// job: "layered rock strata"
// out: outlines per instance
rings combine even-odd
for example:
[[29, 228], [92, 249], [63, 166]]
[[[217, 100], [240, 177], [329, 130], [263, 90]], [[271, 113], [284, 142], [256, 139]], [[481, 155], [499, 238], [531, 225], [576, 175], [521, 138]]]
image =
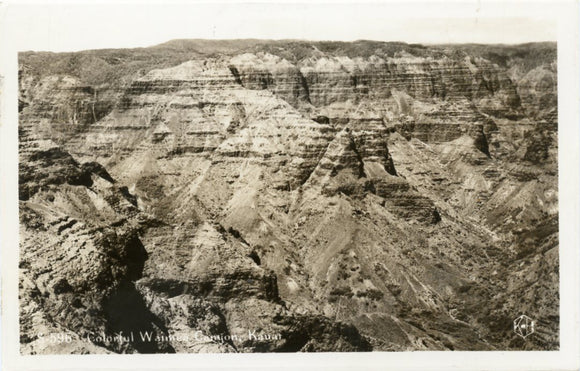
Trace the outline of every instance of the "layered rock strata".
[[[22, 55], [20, 80], [21, 326], [23, 353], [140, 352], [218, 352], [531, 349], [558, 348], [557, 110], [556, 75], [554, 61], [519, 61], [509, 47], [504, 50], [507, 68], [485, 59], [493, 54], [472, 46], [424, 47], [362, 41], [350, 44], [291, 42], [192, 43], [196, 51], [189, 61], [182, 60], [190, 45], [185, 41], [163, 53], [177, 53], [173, 65], [161, 67], [139, 60], [140, 70], [131, 71], [131, 50], [117, 63], [127, 67], [121, 79], [95, 83], [73, 68], [59, 70], [58, 56]], [[538, 335], [523, 343], [511, 330], [511, 321], [523, 310], [541, 323]], [[67, 331], [90, 340], [55, 349], [37, 337], [38, 327], [52, 332]], [[94, 340], [97, 333], [114, 334], [122, 332], [159, 334], [157, 341]], [[111, 57], [105, 51], [90, 54], [107, 73]], [[42, 73], [34, 65], [44, 59], [47, 71], [62, 70], [62, 74]], [[153, 62], [159, 50], [151, 48]]]

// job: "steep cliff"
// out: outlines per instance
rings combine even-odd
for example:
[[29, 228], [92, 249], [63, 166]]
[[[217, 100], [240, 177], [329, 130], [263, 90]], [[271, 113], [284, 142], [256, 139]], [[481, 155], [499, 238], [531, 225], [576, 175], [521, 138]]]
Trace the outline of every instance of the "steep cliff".
[[[151, 48], [149, 57], [141, 51], [94, 51], [66, 54], [25, 53], [21, 55], [20, 98], [21, 300], [22, 318], [22, 352], [128, 352], [333, 351], [442, 349], [557, 349], [558, 343], [557, 103], [555, 59], [520, 58], [513, 47], [459, 46], [426, 46], [362, 41], [356, 43], [180, 40]], [[57, 350], [47, 347], [36, 334], [41, 326], [90, 338]], [[512, 320], [523, 313], [539, 321], [538, 334], [523, 341], [512, 332]], [[115, 334], [145, 331], [159, 336], [159, 341], [93, 341], [97, 333]], [[207, 337], [182, 340], [197, 331]]]

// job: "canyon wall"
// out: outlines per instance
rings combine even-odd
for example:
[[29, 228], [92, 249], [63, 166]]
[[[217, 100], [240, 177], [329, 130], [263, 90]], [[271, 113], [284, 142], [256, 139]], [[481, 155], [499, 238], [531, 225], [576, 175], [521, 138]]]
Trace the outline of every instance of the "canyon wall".
[[[214, 352], [558, 349], [558, 276], [557, 103], [555, 44], [529, 46], [544, 51], [541, 59], [514, 53], [522, 47], [432, 46], [371, 42], [218, 41], [180, 40], [143, 50], [105, 50], [64, 54], [22, 53], [20, 57], [20, 97], [21, 339], [23, 353], [164, 352]], [[37, 336], [38, 328], [76, 333], [80, 339], [56, 350]], [[524, 341], [512, 332], [512, 320], [523, 313], [539, 321], [538, 332]], [[98, 333], [111, 334], [145, 331], [159, 335], [159, 341], [94, 341]], [[173, 341], [197, 330], [212, 336], [228, 335], [230, 340]], [[248, 329], [264, 336], [242, 340]]]

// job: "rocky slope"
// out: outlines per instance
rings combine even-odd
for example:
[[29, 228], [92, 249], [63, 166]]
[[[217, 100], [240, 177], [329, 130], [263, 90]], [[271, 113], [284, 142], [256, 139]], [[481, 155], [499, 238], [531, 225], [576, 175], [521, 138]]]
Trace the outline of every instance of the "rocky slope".
[[[473, 45], [432, 46], [361, 41], [352, 43], [242, 40], [234, 41], [181, 40], [142, 50], [109, 50], [62, 54], [24, 52], [20, 57], [21, 340], [23, 353], [138, 352], [237, 352], [310, 351], [558, 349], [558, 277], [557, 104], [555, 44], [506, 47]], [[523, 313], [537, 320], [537, 332], [523, 341], [512, 331], [512, 320]], [[38, 333], [74, 333], [71, 342], [52, 344]], [[151, 333], [153, 340], [125, 341], [119, 334]], [[543, 53], [521, 53], [532, 48]]]

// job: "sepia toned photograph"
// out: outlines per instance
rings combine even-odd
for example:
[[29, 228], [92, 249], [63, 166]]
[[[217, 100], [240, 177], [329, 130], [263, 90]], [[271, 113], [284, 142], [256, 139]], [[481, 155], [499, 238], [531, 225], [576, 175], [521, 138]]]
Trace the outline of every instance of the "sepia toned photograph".
[[[19, 54], [19, 187], [21, 236], [20, 289], [22, 351], [27, 353], [128, 352], [246, 352], [543, 349], [558, 349], [557, 55], [555, 42], [507, 46], [479, 45], [427, 45], [369, 41], [175, 40], [145, 49], [118, 49], [49, 54], [29, 52]], [[513, 332], [512, 323], [521, 312], [534, 319], [536, 332], [530, 340]], [[51, 345], [51, 332], [64, 339]]]
[[[427, 20], [412, 33], [417, 21], [402, 19], [364, 38], [353, 27], [331, 34], [277, 32], [267, 33], [184, 33], [182, 37], [144, 35], [142, 43], [86, 42], [73, 48], [43, 47], [17, 50], [17, 91], [12, 104], [17, 112], [17, 247], [18, 352], [22, 356], [62, 355], [244, 353], [347, 353], [539, 351], [554, 352], [561, 350], [561, 165], [559, 102], [559, 43], [554, 23], [522, 18], [461, 21], [440, 19]], [[458, 29], [459, 38], [424, 36], [426, 27], [448, 34], [450, 25]], [[522, 38], [501, 39], [506, 31], [532, 30]], [[259, 29], [275, 27], [274, 16]]]

